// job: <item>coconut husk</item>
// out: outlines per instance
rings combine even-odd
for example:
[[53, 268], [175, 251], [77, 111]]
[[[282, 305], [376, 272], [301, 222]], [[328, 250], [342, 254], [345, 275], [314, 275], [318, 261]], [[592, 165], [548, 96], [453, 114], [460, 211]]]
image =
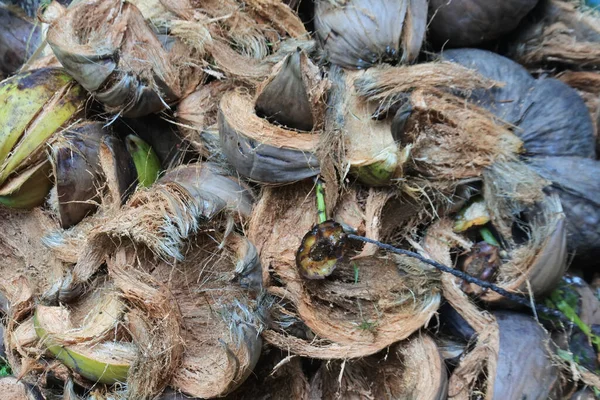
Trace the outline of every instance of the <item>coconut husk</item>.
[[37, 48], [41, 41], [41, 27], [37, 25], [15, 7], [10, 7], [2, 6], [0, 9], [0, 24], [4, 27], [3, 32], [0, 37], [0, 74], [6, 76], [10, 75], [16, 72], [33, 53]]
[[[46, 244], [53, 249], [56, 255], [67, 262], [76, 263], [71, 279], [65, 279], [60, 287], [56, 287], [59, 296], [69, 296], [88, 280], [98, 269], [109, 254], [125, 242], [129, 242], [146, 247], [156, 255], [167, 260], [184, 258], [181, 250], [188, 238], [202, 229], [202, 226], [212, 220], [213, 227], [222, 226], [230, 232], [236, 219], [240, 221], [250, 215], [253, 199], [249, 189], [227, 174], [222, 168], [210, 163], [203, 163], [184, 166], [171, 170], [148, 190], [137, 191], [124, 208], [109, 208], [100, 212], [76, 229], [67, 231], [49, 232], [45, 240]], [[227, 228], [222, 218], [216, 218], [220, 213], [227, 216]]]
[[88, 0], [77, 4], [67, 10], [50, 25], [47, 36], [47, 40], [56, 56], [68, 72], [85, 88], [104, 104], [108, 111], [118, 113], [131, 117], [141, 116], [163, 110], [180, 97], [183, 91], [177, 66], [170, 63], [171, 57], [146, 22], [140, 11], [131, 3], [121, 4], [119, 0], [109, 1]]
[[[251, 373], [258, 360], [262, 346], [259, 334], [262, 328], [260, 306], [249, 297], [249, 292], [236, 283], [236, 265], [240, 260], [236, 254], [237, 238], [232, 241], [226, 240], [224, 247], [220, 249], [218, 238], [203, 234], [190, 239], [184, 252], [186, 261], [173, 264], [164, 262], [150, 262], [144, 268], [152, 279], [168, 290], [181, 314], [181, 335], [185, 348], [181, 362], [176, 369], [168, 371], [173, 374], [170, 386], [189, 395], [204, 398], [223, 396], [242, 384]], [[168, 345], [166, 338], [151, 330], [155, 340]], [[127, 283], [131, 291], [139, 282], [138, 278]], [[153, 315], [158, 318], [161, 314], [158, 308]], [[147, 348], [151, 354], [160, 354], [153, 349]], [[153, 307], [157, 302], [149, 302]], [[149, 343], [145, 339], [140, 343]], [[166, 329], [170, 324], [163, 324]]]
[[206, 132], [217, 125], [217, 116], [219, 103], [222, 97], [230, 88], [230, 83], [227, 81], [214, 81], [203, 85], [197, 90], [186, 97], [178, 104], [177, 109], [174, 115], [180, 125], [179, 128], [184, 138], [191, 144], [192, 148], [202, 156], [209, 160], [215, 156], [215, 152], [210, 141], [206, 139]]
[[515, 36], [510, 46], [510, 56], [518, 62], [529, 67], [548, 65], [577, 66], [577, 68], [588, 68], [592, 69], [600, 64], [600, 27], [598, 13], [581, 7], [580, 3], [566, 0], [543, 0]]
[[302, 366], [302, 359], [295, 356], [287, 356], [281, 351], [277, 349], [267, 349], [263, 354], [253, 374], [233, 393], [224, 398], [228, 400], [241, 400], [268, 399], [281, 400], [290, 399], [309, 400], [309, 383]]
[[8, 399], [21, 400], [43, 400], [45, 399], [40, 392], [36, 387], [25, 382], [20, 381], [16, 378], [11, 376], [0, 378], [0, 390], [3, 396]]
[[600, 74], [596, 72], [578, 71], [565, 71], [557, 76], [557, 78], [575, 89], [584, 100], [588, 108], [593, 122], [595, 122], [596, 150], [596, 154], [600, 153], [600, 140], [597, 138], [600, 131]]
[[103, 130], [103, 123], [82, 123], [62, 133], [51, 147], [53, 166], [53, 174], [56, 180], [54, 195], [50, 202], [55, 204], [56, 210], [61, 222], [61, 226], [66, 229], [78, 223], [87, 215], [95, 211], [97, 207], [99, 199], [98, 195], [102, 181], [99, 159], [100, 144], [104, 135], [110, 132]]
[[429, 10], [430, 20], [428, 25], [432, 42], [445, 47], [474, 47], [481, 43], [499, 38], [517, 28], [520, 22], [537, 4], [538, 0], [517, 0], [498, 2], [490, 2], [483, 0], [470, 0], [459, 2], [449, 2], [442, 0], [431, 0]]
[[595, 265], [596, 259], [600, 251], [600, 233], [596, 222], [600, 217], [598, 213], [598, 202], [600, 187], [593, 179], [600, 167], [600, 163], [596, 160], [573, 157], [546, 157], [531, 160], [530, 164], [535, 171], [543, 177], [552, 181], [552, 190], [559, 195], [567, 218], [568, 242], [569, 248], [575, 251], [580, 263], [584, 265]]
[[[486, 50], [470, 49], [445, 50], [442, 58], [473, 69], [486, 78], [499, 82], [501, 86], [473, 91], [466, 96], [469, 100], [490, 111], [499, 118], [514, 126], [512, 131], [523, 140], [526, 156], [568, 156], [595, 157], [595, 140], [592, 121], [583, 101], [575, 90], [555, 79], [535, 79], [520, 65], [506, 58]], [[547, 98], [554, 98], [549, 104]]]
[[325, 58], [333, 64], [350, 69], [363, 69], [383, 61], [410, 63], [414, 61], [418, 55], [425, 35], [427, 15], [427, 1], [397, 0], [376, 1], [366, 0], [334, 1], [321, 0], [316, 3], [315, 14], [315, 25], [317, 36], [325, 53]]
[[277, 51], [282, 38], [301, 38], [306, 40], [308, 35], [301, 21], [290, 8], [281, 2], [266, 0], [254, 0], [241, 3], [235, 0], [219, 1], [196, 1], [181, 0], [161, 3], [173, 17], [160, 13], [151, 13], [157, 15], [153, 20], [154, 24], [166, 27], [171, 36], [178, 38], [190, 48], [197, 52], [197, 60], [205, 66], [205, 71], [214, 75], [226, 75], [233, 78], [254, 82], [267, 76], [270, 70], [270, 64], [262, 62], [273, 51]]
[[[249, 238], [256, 244], [263, 266], [263, 276], [270, 293], [285, 300], [283, 304], [278, 304], [276, 312], [285, 318], [274, 317], [273, 328], [263, 333], [267, 342], [296, 354], [322, 359], [359, 357], [375, 353], [393, 343], [407, 337], [429, 320], [439, 305], [434, 273], [422, 270], [421, 265], [410, 259], [398, 259], [381, 255], [363, 258], [349, 262], [340, 262], [332, 275], [326, 280], [305, 280], [300, 276], [296, 262], [296, 252], [305, 233], [309, 231], [316, 222], [316, 211], [312, 200], [310, 184], [297, 184], [293, 186], [277, 189], [266, 189], [253, 214], [248, 231]], [[285, 330], [286, 320], [302, 321], [316, 337], [312, 340], [294, 336]], [[288, 308], [283, 307], [287, 302]]]
[[381, 353], [358, 360], [344, 361], [332, 361], [323, 364], [311, 381], [310, 388], [310, 398], [333, 399], [414, 399], [412, 398], [439, 400], [447, 398], [447, 373], [438, 349], [432, 338], [426, 335], [416, 334], [410, 338], [393, 346]]
[[271, 184], [281, 184], [293, 182], [317, 175], [319, 171], [319, 163], [314, 153], [317, 147], [319, 136], [313, 133], [301, 133], [272, 124], [257, 115], [254, 109], [254, 103], [251, 96], [240, 91], [233, 91], [223, 95], [219, 107], [219, 133], [222, 151], [239, 174], [253, 181]]

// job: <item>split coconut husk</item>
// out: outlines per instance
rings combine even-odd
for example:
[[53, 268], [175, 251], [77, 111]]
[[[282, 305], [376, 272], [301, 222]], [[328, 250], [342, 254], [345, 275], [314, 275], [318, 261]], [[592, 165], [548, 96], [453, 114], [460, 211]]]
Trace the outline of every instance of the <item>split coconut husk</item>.
[[577, 68], [592, 69], [600, 66], [600, 18], [597, 12], [582, 6], [580, 2], [565, 0], [543, 0], [527, 19], [519, 30], [509, 48], [509, 56], [521, 64], [533, 68], [547, 65], [576, 66]]
[[[471, 49], [457, 49], [442, 52], [443, 59], [454, 62], [476, 71], [486, 78], [498, 82], [498, 86], [474, 91], [467, 96], [469, 100], [490, 111], [499, 118], [508, 123], [514, 125], [513, 132], [523, 140], [526, 154], [531, 157], [538, 156], [566, 156], [595, 157], [595, 140], [593, 124], [585, 104], [575, 90], [555, 79], [549, 78], [536, 80], [520, 65], [509, 59], [485, 50]], [[553, 98], [552, 102], [548, 103], [548, 98]]]
[[0, 35], [0, 77], [10, 75], [16, 72], [33, 53], [37, 48], [41, 41], [41, 27], [36, 25], [33, 20], [29, 19], [23, 12], [16, 7], [12, 7], [0, 6], [0, 25], [4, 27], [3, 31]]
[[[474, 91], [470, 97], [471, 100], [491, 111], [499, 117], [516, 126], [514, 132], [523, 140], [528, 163], [539, 174], [553, 184], [560, 196], [568, 220], [567, 227], [569, 231], [569, 247], [581, 254], [586, 254], [599, 246], [595, 228], [586, 225], [586, 221], [597, 219], [597, 209], [592, 206], [597, 196], [597, 186], [589, 186], [589, 174], [596, 169], [595, 152], [596, 143], [593, 124], [586, 106], [575, 90], [554, 79], [542, 79], [534, 80], [525, 69], [514, 62], [493, 53], [481, 50], [465, 49], [444, 51], [445, 58], [476, 70], [486, 77], [505, 83], [505, 87], [495, 88], [488, 91]], [[554, 98], [552, 104], [548, 104], [547, 98]]]
[[73, 279], [65, 281], [61, 292], [68, 293], [87, 281], [97, 270], [108, 255], [125, 241], [145, 246], [164, 260], [183, 259], [182, 249], [187, 239], [203, 229], [203, 225], [209, 223], [219, 226], [226, 226], [222, 219], [215, 218], [220, 214], [224, 214], [229, 219], [227, 231], [231, 230], [235, 220], [241, 221], [249, 216], [252, 208], [253, 198], [249, 189], [230, 176], [220, 167], [211, 163], [185, 165], [172, 170], [161, 177], [150, 189], [136, 192], [123, 208], [110, 209], [97, 215], [78, 230], [55, 232], [49, 234], [44, 243], [53, 248], [58, 257], [68, 262], [77, 263], [73, 273]]
[[276, 1], [255, 0], [242, 2], [236, 0], [218, 1], [177, 0], [168, 2], [153, 1], [143, 5], [146, 17], [150, 19], [152, 25], [164, 28], [170, 37], [175, 38], [185, 44], [189, 51], [195, 52], [195, 61], [205, 67], [204, 72], [221, 77], [224, 74], [229, 77], [252, 82], [262, 79], [268, 75], [272, 63], [265, 62], [265, 58], [279, 49], [283, 38], [294, 38], [307, 42], [308, 34], [298, 16], [284, 2]]
[[315, 26], [318, 39], [325, 52], [325, 58], [333, 64], [350, 69], [364, 69], [381, 62], [396, 62], [409, 63], [414, 61], [419, 54], [425, 34], [427, 22], [427, 1], [401, 0], [374, 1], [370, 0], [318, 0], [315, 6]]
[[470, 91], [480, 87], [488, 87], [494, 84], [461, 67], [455, 68], [449, 64], [431, 63], [407, 67], [376, 67], [363, 72], [347, 73], [345, 81], [331, 74], [335, 84], [332, 98], [338, 99], [334, 109], [343, 116], [343, 127], [346, 152], [344, 158], [348, 162], [350, 170], [363, 182], [371, 185], [397, 183], [410, 192], [424, 191], [423, 184], [428, 185], [439, 192], [451, 195], [460, 181], [480, 178], [483, 170], [501, 159], [513, 159], [521, 148], [521, 142], [504, 127], [496, 122], [487, 112], [476, 107], [465, 107], [464, 101], [444, 91], [450, 89]]
[[358, 360], [324, 362], [310, 382], [310, 398], [327, 400], [340, 399], [409, 399], [438, 400], [447, 399], [447, 373], [438, 349], [433, 339], [425, 334], [416, 334], [408, 339], [392, 346], [386, 351]]
[[98, 100], [104, 104], [108, 111], [131, 117], [142, 116], [165, 109], [182, 95], [184, 89], [181, 84], [179, 66], [171, 64], [171, 56], [148, 25], [140, 11], [132, 3], [123, 3], [117, 0], [106, 1], [91, 0], [80, 2], [66, 10], [64, 14], [53, 21], [48, 30], [47, 40], [57, 58], [69, 73]]
[[[302, 278], [296, 263], [296, 253], [305, 234], [313, 228], [317, 216], [309, 184], [299, 183], [289, 187], [264, 189], [263, 194], [253, 213], [248, 232], [249, 237], [257, 246], [264, 269], [263, 274], [269, 293], [283, 299], [274, 306], [272, 328], [263, 334], [267, 342], [296, 354], [323, 359], [360, 357], [373, 354], [390, 345], [409, 336], [428, 322], [439, 305], [435, 274], [411, 259], [388, 257], [380, 255], [339, 262], [332, 275], [323, 280], [309, 280]], [[295, 334], [285, 327], [305, 325], [307, 335]]]
[[250, 95], [239, 90], [225, 93], [220, 101], [218, 118], [221, 147], [227, 159], [241, 175], [253, 181], [270, 184], [283, 184], [298, 181], [318, 174], [320, 170], [318, 160], [315, 153], [319, 142], [318, 134], [323, 127], [325, 108], [325, 92], [328, 87], [327, 81], [321, 78], [319, 70], [304, 53], [298, 51], [285, 59], [274, 68], [272, 76], [266, 80], [258, 90], [255, 101]]
[[516, 29], [520, 22], [534, 7], [539, 0], [514, 0], [498, 2], [492, 2], [484, 0], [469, 0], [458, 2], [449, 2], [445, 0], [430, 0], [429, 10], [430, 20], [428, 25], [431, 39], [438, 45], [446, 47], [472, 47], [498, 38]]
[[[481, 393], [484, 398], [520, 399], [524, 397], [531, 398], [559, 398], [554, 394], [560, 389], [558, 380], [559, 372], [551, 357], [548, 345], [550, 339], [548, 334], [539, 324], [529, 317], [515, 313], [501, 312], [490, 314], [479, 309], [462, 291], [459, 284], [454, 277], [444, 273], [442, 277], [444, 296], [458, 313], [474, 330], [477, 336], [475, 346], [462, 358], [450, 377], [448, 394], [450, 399], [469, 399], [472, 393]], [[451, 249], [463, 242], [463, 238], [447, 231], [451, 221], [443, 220], [429, 229], [423, 243], [422, 251], [437, 261], [452, 266]], [[532, 354], [526, 358], [526, 363], [513, 361], [522, 358], [524, 352]]]

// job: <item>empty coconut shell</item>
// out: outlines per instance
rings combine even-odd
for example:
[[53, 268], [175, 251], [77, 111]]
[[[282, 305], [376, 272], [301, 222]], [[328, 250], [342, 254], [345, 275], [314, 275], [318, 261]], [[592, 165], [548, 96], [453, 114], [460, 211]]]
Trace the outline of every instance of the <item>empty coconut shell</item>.
[[427, 21], [427, 0], [351, 0], [347, 1], [327, 0], [318, 0], [315, 5], [315, 26], [317, 36], [325, 52], [325, 57], [332, 63], [348, 69], [364, 69], [378, 63], [387, 61], [408, 63], [414, 61], [419, 53], [424, 39]]
[[512, 0], [497, 2], [482, 0], [449, 1], [445, 0], [429, 0], [429, 7], [430, 20], [428, 26], [431, 40], [445, 47], [471, 47], [490, 40], [496, 39], [514, 30], [522, 19], [531, 11], [539, 0]]

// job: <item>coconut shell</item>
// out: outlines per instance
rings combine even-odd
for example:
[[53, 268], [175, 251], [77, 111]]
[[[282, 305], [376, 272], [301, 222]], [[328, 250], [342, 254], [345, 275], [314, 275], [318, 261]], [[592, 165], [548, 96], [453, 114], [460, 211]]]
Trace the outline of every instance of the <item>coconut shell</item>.
[[[515, 126], [514, 133], [523, 140], [526, 153], [532, 156], [544, 155], [551, 156], [571, 156], [594, 157], [595, 141], [593, 124], [584, 102], [575, 90], [552, 78], [535, 80], [524, 68], [509, 59], [485, 50], [469, 49], [458, 49], [443, 52], [443, 58], [475, 70], [485, 77], [502, 84], [491, 89], [473, 91], [470, 98], [475, 103], [489, 110], [498, 117]], [[547, 102], [550, 97], [553, 102]]]
[[109, 111], [119, 113], [129, 117], [137, 117], [164, 110], [171, 103], [178, 99], [182, 92], [176, 66], [169, 63], [170, 57], [152, 30], [146, 23], [142, 14], [133, 4], [122, 4], [116, 0], [112, 1], [88, 0], [77, 4], [70, 8], [50, 25], [47, 36], [47, 40], [57, 58], [69, 73], [86, 89], [91, 92]]
[[[269, 292], [288, 301], [291, 308], [279, 311], [293, 320], [300, 320], [318, 337], [313, 341], [306, 341], [301, 337], [295, 337], [285, 330], [285, 321], [275, 319], [272, 329], [265, 332], [265, 339], [273, 345], [300, 355], [326, 359], [347, 357], [352, 358], [373, 354], [391, 344], [407, 337], [429, 320], [439, 305], [439, 297], [433, 280], [410, 260], [377, 255], [346, 262], [341, 261], [331, 276], [324, 280], [303, 280], [296, 265], [296, 252], [305, 233], [309, 231], [316, 222], [316, 210], [310, 194], [310, 184], [297, 184], [293, 186], [276, 189], [267, 189], [254, 210], [249, 229], [249, 237], [257, 246], [263, 266], [264, 281], [269, 284]], [[398, 267], [407, 273], [403, 275], [398, 273]]]
[[223, 95], [219, 107], [218, 119], [221, 148], [229, 163], [233, 165], [239, 174], [253, 181], [265, 183], [280, 184], [290, 183], [314, 176], [319, 173], [319, 164], [315, 154], [319, 138], [317, 134], [305, 134], [274, 125], [256, 115], [253, 102], [250, 96], [239, 91], [233, 91]]
[[383, 61], [410, 63], [414, 61], [418, 55], [425, 35], [427, 15], [427, 1], [403, 0], [386, 0], [382, 1], [362, 0], [339, 1], [318, 0], [315, 7], [315, 25], [317, 36], [325, 52], [325, 57], [333, 64], [350, 69], [364, 69]]
[[545, 157], [531, 160], [530, 164], [535, 171], [547, 179], [553, 181], [552, 188], [560, 197], [567, 217], [568, 245], [583, 262], [593, 265], [600, 252], [600, 233], [598, 222], [600, 218], [599, 204], [600, 194], [600, 185], [597, 181], [596, 177], [600, 170], [600, 162], [595, 160], [573, 157]]
[[539, 2], [539, 5], [523, 23], [509, 47], [509, 55], [518, 62], [529, 67], [535, 67], [545, 65], [574, 66], [581, 68], [592, 69], [600, 66], [600, 19], [597, 13], [580, 6], [580, 3], [566, 0], [545, 0]]
[[0, 74], [7, 76], [16, 72], [33, 53], [37, 48], [41, 41], [41, 28], [22, 13], [19, 13], [16, 8], [10, 8], [3, 5], [0, 9], [0, 24], [3, 28], [2, 34], [0, 34], [0, 68]]
[[484, 42], [499, 38], [517, 28], [520, 22], [534, 7], [539, 0], [514, 0], [498, 2], [492, 2], [484, 0], [469, 0], [449, 2], [445, 0], [430, 0], [429, 7], [430, 20], [428, 25], [431, 39], [437, 44], [447, 47], [472, 47]]
[[433, 339], [428, 336], [416, 334], [412, 337], [391, 347], [387, 351], [360, 360], [342, 361], [335, 361], [323, 364], [311, 381], [310, 388], [310, 399], [333, 399], [422, 399], [441, 400], [447, 398], [447, 374], [438, 349]]

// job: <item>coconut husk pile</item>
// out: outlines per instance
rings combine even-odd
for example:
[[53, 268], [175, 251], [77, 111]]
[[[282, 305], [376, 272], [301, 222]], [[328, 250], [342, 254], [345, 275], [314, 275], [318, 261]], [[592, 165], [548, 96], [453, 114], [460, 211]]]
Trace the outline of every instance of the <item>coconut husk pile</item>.
[[[505, 1], [326, 0], [310, 1], [88, 0], [50, 3], [14, 1], [0, 11], [15, 33], [13, 39], [0, 32], [0, 74], [11, 76], [0, 84], [0, 290], [4, 360], [11, 375], [0, 379], [0, 388], [16, 399], [433, 399], [572, 399], [600, 390], [600, 303], [592, 280], [600, 249], [600, 166], [597, 155], [600, 120], [600, 83], [595, 52], [600, 46], [596, 11], [578, 2], [562, 0]], [[454, 271], [442, 272], [436, 262]]]

